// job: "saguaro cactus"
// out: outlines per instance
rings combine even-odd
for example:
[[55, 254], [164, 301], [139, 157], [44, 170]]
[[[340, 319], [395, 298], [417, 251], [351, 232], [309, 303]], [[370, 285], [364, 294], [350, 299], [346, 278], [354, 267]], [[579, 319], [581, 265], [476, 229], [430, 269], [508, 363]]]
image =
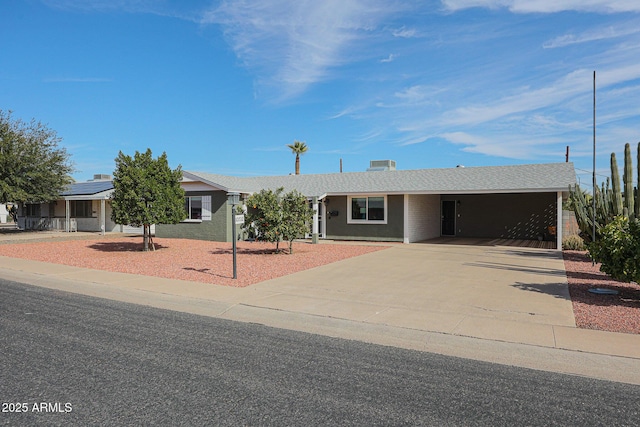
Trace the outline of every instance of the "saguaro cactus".
[[634, 214], [635, 212], [635, 218], [640, 218], [640, 163], [640, 143], [638, 143], [637, 154], [637, 177], [639, 181], [638, 183], [638, 187], [636, 188], [635, 193], [634, 192], [636, 198], [635, 203]]
[[624, 207], [626, 210], [626, 216], [635, 216], [635, 212], [634, 208], [635, 202], [635, 193], [633, 185], [633, 169], [631, 157], [630, 144], [625, 144], [624, 159], [624, 173], [623, 177], [624, 187]]
[[623, 203], [621, 190], [620, 185], [620, 181], [617, 162], [616, 158], [615, 153], [612, 152], [610, 161], [611, 173], [612, 198], [613, 200], [613, 212], [612, 212], [614, 216], [621, 215], [623, 212]]
[[[615, 153], [611, 154], [610, 164], [611, 168], [611, 177], [606, 179], [606, 185], [603, 181], [601, 188], [596, 186], [593, 193], [596, 207], [595, 217], [596, 223], [596, 234], [599, 234], [600, 230], [616, 217], [622, 215], [629, 217], [640, 218], [640, 191], [633, 187], [633, 169], [630, 148], [630, 144], [625, 144], [624, 185], [624, 198], [622, 192]], [[570, 200], [583, 236], [588, 240], [593, 240], [593, 223], [594, 213], [591, 199], [577, 186], [570, 188]], [[637, 160], [637, 173], [640, 178], [640, 143], [638, 143]]]

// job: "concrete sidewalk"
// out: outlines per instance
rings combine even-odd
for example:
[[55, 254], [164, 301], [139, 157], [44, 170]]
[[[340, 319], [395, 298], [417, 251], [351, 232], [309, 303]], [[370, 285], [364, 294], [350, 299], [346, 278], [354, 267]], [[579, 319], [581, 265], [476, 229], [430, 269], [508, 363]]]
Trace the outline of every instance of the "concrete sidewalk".
[[561, 253], [553, 250], [510, 247], [411, 244], [393, 246], [388, 249], [349, 259], [243, 288], [234, 288], [198, 283], [100, 271], [4, 257], [0, 257], [0, 271], [5, 279], [99, 297], [210, 316], [381, 344], [551, 371], [640, 384], [640, 335], [576, 329]]

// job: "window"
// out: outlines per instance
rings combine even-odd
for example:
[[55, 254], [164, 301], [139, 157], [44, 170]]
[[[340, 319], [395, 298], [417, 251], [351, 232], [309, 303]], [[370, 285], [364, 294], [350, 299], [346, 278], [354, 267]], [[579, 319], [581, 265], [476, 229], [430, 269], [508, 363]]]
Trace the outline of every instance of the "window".
[[70, 203], [70, 216], [76, 218], [87, 218], [92, 217], [92, 201], [88, 200], [81, 200], [73, 201], [73, 199]]
[[202, 196], [189, 196], [185, 198], [185, 207], [187, 214], [187, 219], [198, 220], [202, 219]]
[[386, 224], [386, 208], [387, 200], [386, 196], [354, 196], [349, 198], [348, 207], [348, 223], [379, 223]]
[[185, 210], [187, 214], [187, 217], [185, 221], [194, 221], [211, 220], [211, 196], [186, 196], [185, 199]]
[[25, 216], [30, 217], [40, 217], [40, 204], [26, 204], [25, 207]]

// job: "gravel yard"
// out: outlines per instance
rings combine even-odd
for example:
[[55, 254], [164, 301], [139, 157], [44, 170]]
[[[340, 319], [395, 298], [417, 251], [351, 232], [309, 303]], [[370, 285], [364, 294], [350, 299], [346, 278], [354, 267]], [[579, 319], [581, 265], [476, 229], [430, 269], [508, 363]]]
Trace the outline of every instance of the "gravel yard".
[[[142, 252], [141, 236], [109, 238], [101, 236], [87, 239], [26, 242], [18, 244], [0, 244], [0, 255], [94, 269], [200, 282], [220, 285], [242, 287], [371, 252], [386, 249], [384, 246], [334, 244], [312, 244], [304, 242], [294, 242], [292, 255], [287, 252], [274, 253], [275, 245], [257, 242], [237, 242], [237, 263], [238, 279], [232, 279], [233, 267], [232, 244], [199, 240], [154, 238], [157, 251]], [[280, 250], [287, 249], [287, 243], [280, 243]]]
[[[564, 260], [576, 324], [580, 328], [640, 334], [640, 288], [638, 284], [615, 281], [599, 270], [600, 264], [593, 265], [586, 252], [570, 251], [564, 251]], [[620, 295], [599, 295], [589, 292], [589, 288], [605, 288], [618, 290]]]

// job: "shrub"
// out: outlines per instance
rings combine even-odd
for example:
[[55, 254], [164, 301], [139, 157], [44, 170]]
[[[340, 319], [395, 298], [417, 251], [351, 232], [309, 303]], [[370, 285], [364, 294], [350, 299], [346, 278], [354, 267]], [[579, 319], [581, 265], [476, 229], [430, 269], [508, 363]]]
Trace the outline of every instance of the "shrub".
[[592, 258], [597, 262], [602, 263], [600, 270], [610, 275], [612, 278], [626, 282], [640, 282], [640, 221], [635, 219], [630, 219], [624, 216], [620, 215], [604, 227], [601, 233], [599, 240], [588, 245], [589, 252]]
[[564, 238], [562, 242], [562, 248], [565, 250], [571, 250], [582, 251], [586, 250], [586, 246], [583, 239], [577, 235], [571, 235]]

